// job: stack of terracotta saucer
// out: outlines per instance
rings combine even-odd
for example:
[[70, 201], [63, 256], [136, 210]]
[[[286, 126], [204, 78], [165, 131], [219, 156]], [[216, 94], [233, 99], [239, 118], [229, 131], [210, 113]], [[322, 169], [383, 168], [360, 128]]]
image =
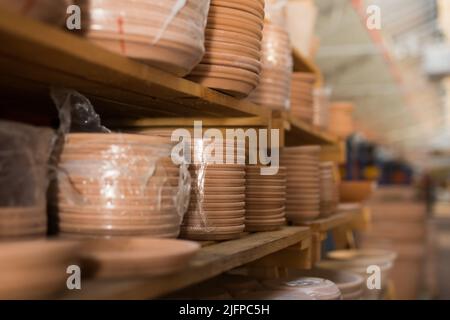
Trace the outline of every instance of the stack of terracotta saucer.
[[67, 135], [59, 166], [57, 203], [59, 214], [59, 227], [61, 232], [67, 235], [88, 236], [119, 236], [142, 235], [157, 237], [177, 237], [184, 207], [180, 202], [180, 190], [185, 190], [179, 187], [180, 171], [168, 156], [172, 147], [165, 138], [130, 134], [108, 134], [80, 133]]
[[[181, 230], [181, 236], [188, 239], [201, 240], [226, 240], [239, 237], [244, 230], [245, 214], [245, 151], [243, 146], [237, 148], [234, 141], [217, 141], [209, 139], [194, 139], [192, 147], [192, 157], [193, 163], [189, 168], [191, 176], [191, 197], [188, 211], [184, 218]], [[232, 154], [238, 162], [226, 163], [226, 154]], [[216, 154], [217, 150], [221, 153]]]
[[286, 195], [286, 168], [282, 167], [278, 167], [278, 173], [274, 175], [261, 175], [262, 166], [246, 166], [246, 208], [245, 219], [246, 231], [252, 232], [277, 230], [286, 224], [285, 209]]
[[195, 67], [187, 78], [208, 87], [213, 88], [237, 97], [245, 97], [257, 86], [261, 69], [260, 56], [262, 32], [264, 17], [264, 2], [260, 0], [247, 0], [243, 1], [229, 0], [212, 0], [207, 21], [205, 46], [206, 52], [200, 64]]
[[29, 299], [55, 299], [67, 289], [67, 268], [71, 265], [80, 265], [79, 260], [77, 257], [79, 246], [78, 242], [55, 240], [50, 241], [46, 240], [34, 240], [30, 241], [8, 242], [0, 243], [0, 299], [4, 300]]
[[314, 110], [314, 98], [313, 94], [314, 88], [314, 84], [316, 81], [316, 76], [311, 73], [296, 72], [292, 73], [291, 96], [291, 108], [290, 112], [292, 116], [311, 124], [313, 123], [315, 115]]
[[321, 162], [320, 165], [320, 217], [328, 217], [336, 212], [339, 201], [338, 186], [335, 175], [334, 164], [333, 162]]
[[32, 206], [28, 207], [0, 207], [0, 239], [8, 239], [30, 237], [36, 237], [45, 236], [47, 229], [47, 215], [45, 206]]
[[138, 1], [126, 0], [112, 0], [108, 1], [98, 0], [77, 0], [78, 4], [82, 7], [83, 13], [88, 18], [83, 20], [86, 24], [83, 29], [90, 40], [107, 49], [132, 58], [140, 60], [155, 67], [179, 76], [186, 76], [201, 59], [204, 53], [204, 31], [209, 5], [209, 0], [187, 0], [184, 6], [179, 7], [179, 0], [142, 0]]
[[26, 0], [0, 0], [0, 6], [5, 8], [11, 11], [19, 13], [27, 16], [37, 20], [56, 25], [62, 25], [66, 16], [67, 8], [74, 2], [71, 0], [32, 0], [34, 1]]
[[290, 94], [291, 76], [293, 63], [290, 43], [287, 31], [282, 27], [265, 22], [264, 26], [262, 48], [262, 69], [259, 86], [250, 94], [249, 98], [252, 102], [263, 105], [275, 110], [284, 110], [288, 109], [290, 104], [289, 100]]
[[287, 190], [286, 213], [288, 219], [294, 223], [312, 220], [320, 215], [320, 171], [319, 167], [320, 161], [319, 156], [320, 146], [305, 146], [303, 147], [292, 147], [284, 148], [281, 155], [281, 165], [286, 167], [287, 173]]

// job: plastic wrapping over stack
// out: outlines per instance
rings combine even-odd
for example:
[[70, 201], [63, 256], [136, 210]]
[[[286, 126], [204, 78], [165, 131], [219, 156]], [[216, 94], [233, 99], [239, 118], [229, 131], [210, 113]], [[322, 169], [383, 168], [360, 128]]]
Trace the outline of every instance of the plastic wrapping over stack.
[[83, 29], [90, 40], [107, 49], [132, 58], [140, 60], [156, 68], [169, 72], [178, 76], [184, 76], [190, 72], [194, 66], [198, 64], [204, 53], [204, 32], [210, 1], [206, 0], [126, 0], [122, 1], [114, 0], [77, 0], [76, 3], [80, 5], [85, 16]]
[[[189, 208], [184, 218], [181, 230], [181, 237], [196, 240], [225, 240], [237, 238], [241, 235], [245, 227], [245, 151], [244, 144], [235, 146], [235, 141], [200, 139], [194, 139], [192, 152], [194, 163], [189, 167], [192, 181], [191, 190], [191, 198]], [[230, 155], [234, 156], [234, 161], [224, 161]]]
[[281, 27], [266, 22], [264, 25], [262, 48], [262, 69], [259, 86], [250, 94], [249, 99], [253, 102], [270, 108], [274, 110], [288, 110], [290, 106], [290, 96], [291, 76], [293, 65], [288, 33]]
[[246, 209], [245, 218], [246, 231], [254, 232], [261, 231], [270, 231], [279, 229], [286, 224], [285, 206], [286, 200], [286, 168], [280, 166], [276, 175], [261, 175], [261, 166], [246, 166]]
[[73, 133], [67, 135], [59, 165], [57, 202], [59, 214], [59, 228], [61, 233], [85, 236], [118, 236], [145, 235], [154, 237], [177, 238], [185, 208], [184, 201], [182, 168], [173, 164], [169, 156], [172, 146], [163, 138], [140, 135], [104, 133]]
[[244, 1], [228, 0], [212, 0], [209, 12], [205, 35], [206, 39], [205, 44], [206, 52], [202, 60], [189, 75], [188, 78], [205, 86], [219, 90], [239, 98], [245, 97], [258, 85], [261, 69], [261, 43], [264, 18], [264, 0], [248, 0]]
[[62, 25], [66, 16], [67, 8], [74, 2], [71, 0], [0, 0], [0, 7], [3, 7], [11, 11], [16, 12], [40, 21], [55, 25]]
[[308, 123], [313, 124], [315, 116], [314, 101], [314, 85], [316, 81], [316, 76], [311, 73], [296, 72], [292, 73], [291, 94], [291, 107], [290, 111], [291, 115], [295, 117]]
[[364, 286], [364, 292], [361, 299], [372, 300], [381, 299], [384, 292], [387, 288], [390, 278], [391, 269], [397, 256], [395, 252], [387, 250], [371, 249], [361, 249], [359, 250], [342, 250], [332, 251], [327, 254], [327, 260], [320, 261], [317, 265], [317, 267], [327, 269], [338, 270], [342, 270], [356, 273], [360, 275], [365, 279], [365, 284], [372, 273], [367, 272], [368, 267], [373, 266], [379, 267], [381, 274], [380, 283], [382, 287], [371, 289], [367, 286]]
[[40, 128], [14, 122], [0, 121], [0, 143], [1, 147], [0, 154], [0, 239], [35, 237], [45, 236], [47, 231], [47, 207], [46, 195], [48, 184], [48, 162], [53, 144], [54, 132], [48, 128]]
[[288, 220], [295, 223], [312, 220], [316, 218], [320, 215], [320, 161], [319, 156], [320, 150], [320, 146], [304, 146], [300, 147], [287, 147], [282, 150], [281, 155], [281, 165], [286, 167], [287, 177], [287, 190], [286, 213]]
[[320, 165], [320, 217], [323, 218], [328, 217], [335, 213], [337, 209], [339, 202], [339, 197], [337, 180], [335, 174], [335, 166], [333, 162], [321, 162]]

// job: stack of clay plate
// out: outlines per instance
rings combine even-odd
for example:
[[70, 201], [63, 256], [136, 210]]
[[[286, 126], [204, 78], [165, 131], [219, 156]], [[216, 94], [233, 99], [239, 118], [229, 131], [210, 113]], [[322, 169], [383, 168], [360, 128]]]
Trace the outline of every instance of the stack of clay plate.
[[339, 200], [338, 188], [334, 168], [334, 162], [321, 162], [320, 165], [320, 217], [323, 218], [331, 216], [332, 214], [336, 212]]
[[11, 11], [19, 13], [27, 16], [37, 20], [56, 25], [61, 25], [64, 21], [65, 16], [66, 18], [66, 13], [68, 6], [72, 4], [73, 0], [0, 0], [0, 7], [3, 7]]
[[320, 213], [320, 171], [319, 167], [320, 161], [319, 156], [320, 146], [305, 146], [303, 147], [288, 147], [283, 149], [281, 156], [281, 165], [286, 167], [287, 185], [287, 190], [286, 213], [288, 220], [297, 223], [312, 220], [318, 217]]
[[155, 237], [178, 237], [182, 214], [179, 204], [180, 190], [185, 190], [179, 186], [179, 168], [173, 164], [169, 156], [172, 145], [167, 143], [167, 138], [128, 134], [108, 134], [80, 133], [67, 135], [59, 166], [57, 204], [59, 212], [59, 227], [61, 232], [67, 235], [90, 236], [120, 236], [143, 235]]
[[[363, 299], [379, 299], [389, 282], [391, 269], [397, 256], [395, 252], [387, 250], [375, 249], [360, 249], [358, 250], [342, 250], [332, 251], [327, 254], [328, 259], [320, 262], [316, 265], [320, 268], [339, 270], [343, 270], [356, 273], [362, 276], [366, 282], [373, 275], [376, 270], [380, 270], [380, 281], [381, 287], [370, 289], [366, 286], [364, 286], [364, 292], [362, 296]], [[368, 273], [368, 268], [374, 266], [378, 268], [372, 270], [374, 271]], [[371, 283], [374, 283], [372, 278]]]
[[80, 265], [79, 261], [76, 257], [80, 244], [69, 241], [59, 241], [36, 240], [32, 241], [9, 242], [0, 244], [0, 299], [6, 299], [10, 300], [21, 299], [56, 299], [60, 293], [67, 289], [67, 269], [71, 264]]
[[77, 0], [82, 7], [83, 13], [88, 18], [82, 20], [87, 23], [83, 29], [90, 40], [107, 49], [126, 56], [140, 60], [155, 67], [179, 76], [186, 76], [201, 59], [204, 53], [204, 30], [209, 4], [209, 0], [188, 0], [180, 8], [178, 0], [142, 0], [138, 1], [126, 0], [112, 0], [108, 1], [100, 0]]
[[341, 138], [346, 138], [353, 133], [354, 129], [353, 113], [354, 107], [353, 103], [343, 102], [336, 102], [331, 104], [329, 109], [328, 130], [333, 134]]
[[291, 115], [298, 119], [302, 120], [308, 123], [313, 124], [315, 116], [314, 111], [314, 98], [313, 94], [314, 88], [314, 84], [316, 80], [316, 76], [311, 73], [296, 72], [292, 73], [291, 94], [291, 109], [290, 111]]
[[209, 12], [205, 36], [205, 48], [206, 52], [200, 64], [195, 67], [187, 78], [208, 87], [213, 88], [237, 97], [245, 97], [257, 86], [261, 69], [260, 56], [262, 32], [264, 17], [264, 2], [260, 0], [247, 0], [243, 1], [229, 0], [212, 0]]
[[222, 152], [224, 161], [226, 152], [234, 152], [242, 155], [238, 163], [216, 163], [219, 159], [208, 153], [211, 141], [198, 139], [194, 141], [193, 160], [201, 159], [201, 163], [195, 162], [190, 166], [191, 180], [191, 196], [189, 208], [184, 218], [181, 229], [181, 236], [186, 239], [201, 240], [226, 240], [239, 237], [244, 230], [245, 214], [245, 165], [240, 163], [245, 163], [245, 151], [232, 146], [232, 142], [223, 141], [214, 145], [223, 148]]
[[250, 94], [249, 99], [255, 103], [266, 106], [274, 110], [284, 110], [288, 109], [290, 104], [289, 99], [290, 95], [291, 77], [293, 63], [292, 62], [292, 53], [288, 34], [286, 30], [279, 26], [265, 22], [264, 26], [262, 48], [262, 69], [259, 86]]
[[297, 277], [310, 277], [326, 279], [331, 281], [336, 284], [341, 293], [344, 300], [360, 300], [363, 294], [365, 282], [363, 277], [353, 272], [337, 270], [315, 268], [311, 270], [300, 270], [288, 269], [288, 280]]
[[199, 249], [200, 245], [194, 242], [171, 239], [154, 239], [147, 237], [127, 237], [118, 239], [98, 239], [85, 242], [82, 248], [81, 253], [82, 262], [86, 265], [85, 269], [86, 275], [98, 278], [125, 278], [145, 276], [148, 277], [172, 274], [180, 271], [187, 267], [190, 261]]
[[269, 289], [282, 291], [288, 293], [304, 295], [311, 297], [314, 300], [341, 300], [342, 296], [340, 291], [336, 284], [329, 280], [320, 278], [312, 277], [299, 277], [286, 280], [267, 280], [263, 282], [264, 286]]
[[278, 167], [278, 173], [273, 175], [261, 175], [262, 166], [246, 166], [246, 208], [245, 219], [246, 231], [252, 232], [277, 230], [286, 224], [285, 209], [286, 195], [286, 168], [282, 167]]

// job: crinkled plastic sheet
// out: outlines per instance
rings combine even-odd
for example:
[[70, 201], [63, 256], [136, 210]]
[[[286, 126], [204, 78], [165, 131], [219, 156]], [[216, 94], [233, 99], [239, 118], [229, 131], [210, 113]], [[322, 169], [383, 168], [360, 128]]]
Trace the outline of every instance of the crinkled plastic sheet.
[[73, 0], [0, 0], [0, 6], [4, 7], [12, 11], [23, 14], [32, 18], [45, 22], [52, 24], [58, 25], [62, 25], [66, 16], [67, 7], [72, 4]]
[[54, 132], [48, 128], [41, 128], [19, 123], [0, 120], [0, 238], [7, 237], [45, 234], [47, 229], [46, 198], [48, 183], [48, 162], [54, 139]]
[[[74, 225], [81, 224], [80, 233], [96, 236], [135, 235], [150, 235], [176, 237], [168, 222], [166, 228], [172, 232], [156, 231], [157, 224], [154, 220], [163, 215], [178, 229], [187, 208], [190, 192], [190, 178], [187, 166], [181, 159], [180, 166], [174, 164], [170, 157], [173, 144], [166, 139], [159, 137], [149, 137], [145, 135], [112, 133], [101, 124], [99, 117], [88, 100], [77, 92], [63, 89], [53, 89], [52, 96], [59, 110], [61, 125], [60, 132], [64, 139], [64, 144], [60, 157], [57, 175], [58, 191], [53, 196], [53, 202], [58, 207], [60, 228], [63, 232], [78, 233]], [[92, 218], [92, 232], [87, 231], [86, 222], [78, 220], [82, 213]], [[64, 221], [70, 221], [68, 230]], [[122, 222], [129, 225], [127, 231]], [[117, 219], [122, 220], [118, 228]]]
[[[225, 140], [203, 139], [194, 139], [191, 148], [191, 155], [193, 163], [190, 167], [190, 172], [194, 174], [191, 178], [193, 188], [191, 191], [192, 196], [190, 202], [190, 206], [185, 218], [188, 218], [189, 224], [184, 223], [183, 226], [204, 234], [213, 234], [219, 226], [214, 224], [209, 218], [204, 207], [206, 196], [208, 189], [206, 183], [209, 170], [217, 170], [218, 165], [226, 164], [241, 165], [245, 176], [245, 162], [246, 158], [245, 141], [241, 140], [230, 142]], [[199, 222], [194, 224], [191, 222], [193, 218]], [[245, 210], [245, 205], [243, 205], [242, 210]], [[232, 160], [230, 155], [234, 155]], [[245, 195], [245, 190], [242, 194]]]
[[[88, 18], [84, 20], [84, 30], [88, 32], [88, 37], [102, 41], [119, 40], [121, 53], [137, 58], [141, 58], [156, 67], [175, 73], [179, 76], [186, 76], [201, 60], [205, 51], [204, 44], [204, 33], [210, 4], [210, 0], [129, 0], [125, 1], [115, 0], [77, 0], [76, 3], [80, 5]], [[137, 52], [140, 44], [168, 49], [176, 53], [182, 53], [179, 60], [171, 62], [178, 68], [182, 66], [182, 70], [163, 65], [157, 58], [144, 59], [140, 53], [136, 56], [130, 51]], [[107, 48], [113, 48], [110, 43]]]

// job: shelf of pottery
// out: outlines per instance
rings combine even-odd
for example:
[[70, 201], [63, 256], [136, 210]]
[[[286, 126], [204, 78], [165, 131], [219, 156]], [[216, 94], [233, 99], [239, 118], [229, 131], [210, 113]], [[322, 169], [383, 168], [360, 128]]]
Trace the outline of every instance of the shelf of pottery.
[[[174, 1], [101, 1], [40, 0], [25, 8], [26, 1], [0, 0], [0, 38], [6, 45], [0, 47], [1, 99], [11, 107], [0, 110], [1, 120], [0, 127], [1, 153], [0, 238], [6, 242], [0, 244], [0, 298], [38, 298], [59, 297], [66, 291], [67, 265], [81, 266], [89, 290], [83, 285], [83, 293], [91, 297], [151, 298], [163, 295], [250, 263], [258, 263], [274, 254], [287, 255], [286, 261], [307, 268], [312, 266], [315, 226], [304, 226], [317, 218], [332, 229], [348, 223], [348, 208], [339, 208], [339, 189], [346, 186], [338, 180], [336, 158], [342, 159], [338, 139], [325, 130], [327, 117], [316, 106], [318, 97], [328, 104], [328, 93], [312, 94], [320, 75], [309, 70], [292, 73], [294, 63], [287, 31], [261, 0], [189, 0], [179, 9]], [[209, 152], [212, 141], [201, 136], [191, 139], [183, 156], [175, 159], [171, 151], [176, 144], [170, 139], [174, 128], [191, 129], [193, 120], [204, 120], [205, 127], [218, 128], [220, 132], [228, 128], [281, 128], [281, 166], [274, 176], [261, 175], [267, 166], [249, 164], [249, 150], [225, 138], [213, 141], [238, 159], [238, 164], [218, 164]], [[76, 27], [78, 10], [67, 16], [67, 8], [75, 2], [81, 11], [81, 31], [63, 29], [62, 24]], [[191, 164], [186, 159], [186, 155], [201, 161]], [[42, 126], [34, 126], [19, 122], [32, 122]]]

